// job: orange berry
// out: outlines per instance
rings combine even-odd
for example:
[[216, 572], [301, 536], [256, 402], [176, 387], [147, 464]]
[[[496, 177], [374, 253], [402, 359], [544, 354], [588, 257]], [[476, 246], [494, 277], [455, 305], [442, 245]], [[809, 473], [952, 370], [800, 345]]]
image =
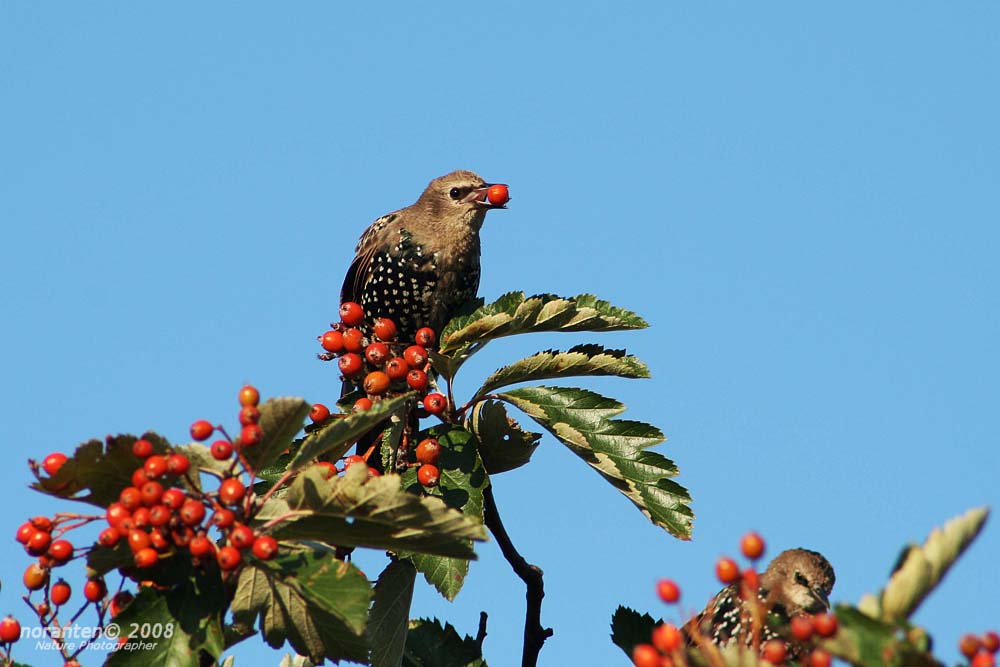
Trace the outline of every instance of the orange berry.
[[330, 415], [330, 411], [328, 407], [320, 403], [316, 403], [312, 405], [309, 416], [312, 422], [317, 423], [325, 421]]
[[787, 646], [785, 642], [779, 639], [773, 639], [764, 643], [761, 653], [764, 660], [775, 665], [784, 663], [787, 656]]
[[831, 613], [822, 613], [813, 617], [813, 622], [816, 633], [821, 637], [826, 638], [831, 637], [837, 633], [839, 626], [837, 617]]
[[59, 452], [54, 452], [45, 457], [43, 461], [42, 466], [46, 473], [50, 476], [56, 475], [59, 470], [67, 460], [67, 456]]
[[969, 633], [962, 636], [959, 641], [958, 646], [961, 653], [966, 657], [971, 659], [979, 650], [981, 648], [980, 639], [973, 634]]
[[670, 652], [680, 648], [683, 643], [683, 637], [681, 631], [675, 626], [669, 623], [665, 623], [656, 627], [652, 634], [652, 642], [655, 647], [661, 651], [666, 652]]
[[440, 476], [440, 472], [436, 465], [429, 464], [424, 464], [419, 467], [417, 475], [418, 480], [422, 485], [432, 487], [438, 484]]
[[241, 388], [238, 396], [240, 405], [245, 407], [256, 406], [259, 404], [260, 396], [259, 392], [254, 386], [247, 384]]
[[197, 441], [203, 441], [208, 439], [214, 431], [214, 426], [206, 420], [197, 420], [190, 426], [190, 433], [192, 438]]
[[416, 458], [418, 462], [426, 464], [436, 464], [439, 458], [441, 451], [441, 447], [438, 440], [434, 438], [428, 438], [421, 441], [418, 445], [415, 451]]
[[983, 648], [990, 653], [996, 654], [1000, 648], [1000, 635], [995, 631], [990, 630], [983, 634], [980, 640]]
[[342, 322], [349, 326], [358, 326], [364, 321], [364, 312], [361, 306], [354, 302], [346, 302], [340, 305], [339, 313]]
[[740, 545], [743, 555], [750, 560], [755, 560], [759, 558], [763, 555], [765, 548], [765, 543], [762, 537], [757, 532], [748, 532], [741, 540]]
[[726, 557], [721, 557], [716, 564], [716, 574], [719, 580], [724, 584], [731, 584], [738, 580], [740, 576], [740, 571], [738, 566], [733, 559]]
[[971, 661], [971, 667], [995, 667], [995, 658], [993, 654], [984, 650], [976, 654]]
[[376, 337], [383, 341], [391, 341], [395, 339], [397, 332], [397, 328], [395, 322], [388, 318], [380, 317], [375, 320], [373, 324], [373, 332]]
[[390, 383], [390, 379], [387, 374], [381, 371], [374, 371], [366, 375], [363, 385], [365, 392], [370, 395], [380, 395], [384, 393], [388, 390]]
[[218, 550], [217, 559], [220, 568], [224, 571], [230, 571], [236, 569], [242, 563], [242, 557], [239, 550], [232, 546], [225, 546]]
[[334, 354], [339, 353], [344, 350], [344, 341], [342, 332], [334, 330], [329, 330], [320, 336], [320, 342], [323, 349]]
[[637, 667], [661, 667], [661, 658], [660, 654], [652, 644], [637, 644], [633, 649], [632, 656], [633, 664]]
[[830, 653], [825, 650], [820, 648], [815, 648], [810, 654], [808, 660], [808, 667], [830, 667], [832, 663], [832, 657]]
[[680, 589], [676, 582], [670, 579], [660, 579], [657, 584], [657, 593], [662, 600], [670, 605], [679, 601], [681, 593]]
[[814, 626], [812, 618], [807, 615], [797, 615], [791, 619], [790, 626], [790, 630], [793, 637], [798, 641], [805, 642], [810, 640], [814, 632]]
[[248, 424], [241, 429], [239, 440], [240, 444], [245, 447], [259, 444], [263, 439], [263, 430], [259, 424]]
[[495, 184], [490, 186], [487, 192], [487, 199], [492, 206], [503, 207], [510, 199], [508, 186], [504, 184]]
[[362, 397], [355, 402], [353, 406], [353, 412], [357, 413], [360, 412], [364, 412], [372, 408], [373, 403], [370, 399], [366, 397]]
[[436, 335], [433, 329], [429, 327], [424, 327], [417, 330], [415, 334], [415, 343], [425, 348], [433, 345], [436, 340]]

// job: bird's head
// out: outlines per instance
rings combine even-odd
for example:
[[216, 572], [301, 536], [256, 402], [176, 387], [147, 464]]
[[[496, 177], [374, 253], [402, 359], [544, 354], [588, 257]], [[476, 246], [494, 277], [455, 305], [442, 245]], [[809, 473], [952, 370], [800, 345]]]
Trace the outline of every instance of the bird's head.
[[488, 183], [473, 171], [458, 170], [432, 180], [415, 204], [424, 210], [436, 220], [455, 220], [471, 226], [477, 231], [481, 228], [487, 211], [498, 208], [505, 208], [504, 203], [494, 204], [488, 198], [488, 193], [493, 184]]
[[829, 597], [835, 582], [835, 575], [832, 565], [818, 552], [802, 549], [790, 549], [781, 553], [773, 559], [760, 579], [761, 588], [767, 591], [767, 598], [776, 606], [780, 605], [790, 618], [799, 613], [815, 613], [829, 608]]

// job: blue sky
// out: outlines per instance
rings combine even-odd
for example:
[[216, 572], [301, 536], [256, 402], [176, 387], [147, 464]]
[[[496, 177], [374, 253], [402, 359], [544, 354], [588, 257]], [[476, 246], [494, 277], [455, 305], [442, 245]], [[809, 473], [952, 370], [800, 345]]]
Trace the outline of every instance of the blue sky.
[[[497, 499], [518, 548], [547, 573], [543, 622], [556, 630], [541, 654], [541, 665], [626, 663], [607, 639], [610, 615], [619, 603], [662, 613], [652, 585], [662, 575], [680, 580], [688, 607], [700, 606], [716, 590], [711, 564], [751, 528], [763, 532], [773, 550], [802, 545], [825, 552], [838, 571], [835, 600], [852, 601], [881, 585], [901, 546], [969, 507], [998, 502], [997, 376], [1000, 147], [998, 5], [983, 1], [955, 4], [665, 3], [473, 6], [463, 3], [379, 3], [377, 8], [306, 2], [281, 10], [261, 4], [4, 3], [0, 10], [1, 149], [0, 154], [0, 283], [4, 296], [0, 428], [10, 464], [0, 469], [5, 506], [0, 535], [11, 535], [28, 514], [54, 511], [58, 506], [28, 491], [25, 461], [103, 434], [154, 429], [179, 442], [195, 418], [235, 421], [235, 392], [249, 380], [265, 394], [331, 401], [337, 392], [336, 372], [315, 360], [315, 337], [334, 316], [340, 284], [359, 234], [373, 218], [413, 201], [429, 179], [464, 167], [511, 186], [511, 210], [491, 214], [485, 229], [481, 294], [489, 300], [510, 289], [567, 294], [590, 292], [642, 313], [653, 326], [644, 332], [599, 336], [599, 343], [625, 347], [650, 363], [652, 380], [588, 382], [631, 406], [625, 416], [657, 423], [670, 439], [660, 450], [678, 463], [697, 515], [693, 542], [681, 544], [658, 529], [558, 443], [547, 438], [531, 465], [495, 479]], [[456, 603], [445, 603], [423, 585], [412, 612], [438, 616], [473, 634], [480, 609], [491, 614], [485, 655], [495, 665], [516, 664], [520, 649], [523, 589], [489, 542]], [[998, 617], [1000, 533], [993, 522], [917, 615], [953, 662], [960, 633], [985, 630]], [[540, 336], [497, 343], [465, 370], [464, 392], [492, 368], [544, 347], [573, 345], [587, 336]], [[0, 610], [22, 611], [17, 582], [29, 559], [14, 550], [0, 565]], [[238, 664], [276, 664], [280, 655], [253, 641], [237, 649]], [[54, 655], [20, 653], [20, 660], [57, 665]]]

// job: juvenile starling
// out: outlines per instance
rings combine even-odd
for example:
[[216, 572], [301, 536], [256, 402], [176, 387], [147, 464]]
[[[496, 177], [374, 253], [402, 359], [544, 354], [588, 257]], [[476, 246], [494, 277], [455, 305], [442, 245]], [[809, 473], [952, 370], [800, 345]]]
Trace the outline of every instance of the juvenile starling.
[[486, 196], [490, 185], [474, 172], [459, 170], [433, 180], [414, 204], [379, 218], [364, 232], [356, 248], [356, 255], [346, 275], [341, 294], [341, 302], [353, 301], [362, 305], [367, 319], [387, 317], [396, 321], [402, 340], [410, 339], [418, 328], [428, 326], [438, 332], [462, 305], [476, 297], [480, 279], [480, 231], [488, 210], [505, 206], [491, 204]]
[[[829, 562], [818, 552], [802, 549], [791, 549], [782, 552], [771, 561], [764, 573], [760, 575], [758, 597], [765, 611], [776, 614], [786, 622], [799, 613], [815, 613], [829, 608], [829, 596], [835, 582], [835, 573]], [[691, 643], [695, 628], [720, 647], [741, 639], [748, 646], [751, 640], [751, 628], [746, 626], [749, 616], [744, 610], [739, 593], [740, 582], [736, 582], [723, 589], [710, 601], [702, 612], [685, 624], [682, 631]], [[764, 622], [760, 638], [762, 642], [779, 636]]]

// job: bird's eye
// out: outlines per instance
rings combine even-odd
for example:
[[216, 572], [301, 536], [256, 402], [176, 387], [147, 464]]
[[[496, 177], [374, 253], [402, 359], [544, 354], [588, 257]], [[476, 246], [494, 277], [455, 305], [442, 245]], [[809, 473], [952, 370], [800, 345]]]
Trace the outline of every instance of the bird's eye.
[[794, 578], [796, 583], [809, 588], [809, 583], [805, 576], [798, 572], [795, 572]]
[[457, 200], [462, 196], [462, 192], [460, 188], [455, 187], [450, 190], [449, 195], [453, 200]]

